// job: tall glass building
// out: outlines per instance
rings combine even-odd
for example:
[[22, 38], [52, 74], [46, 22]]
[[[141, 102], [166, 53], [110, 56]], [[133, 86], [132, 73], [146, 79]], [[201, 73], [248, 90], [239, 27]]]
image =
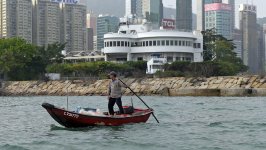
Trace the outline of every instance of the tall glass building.
[[102, 50], [100, 49], [104, 48], [104, 34], [111, 32], [117, 32], [118, 30], [119, 22], [119, 18], [114, 16], [110, 16], [108, 15], [104, 16], [100, 15], [97, 19], [97, 50]]
[[176, 29], [182, 31], [192, 31], [192, 0], [176, 0]]
[[212, 3], [210, 4], [205, 4], [205, 29], [211, 29], [215, 28], [217, 33], [217, 34], [222, 35], [226, 38], [228, 39], [232, 39], [232, 35], [233, 31], [232, 24], [231, 7], [229, 4], [219, 3]]

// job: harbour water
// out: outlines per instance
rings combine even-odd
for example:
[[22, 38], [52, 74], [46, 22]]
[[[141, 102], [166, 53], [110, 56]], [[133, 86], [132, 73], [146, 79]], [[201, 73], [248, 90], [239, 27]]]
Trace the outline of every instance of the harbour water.
[[[262, 97], [251, 98], [249, 97], [185, 97], [142, 97], [155, 111], [155, 114], [161, 123], [157, 124], [155, 120], [151, 117], [146, 124], [134, 124], [117, 127], [91, 127], [79, 129], [65, 129], [53, 120], [45, 110], [40, 106], [44, 102], [48, 102], [59, 106], [66, 107], [66, 97], [0, 97], [0, 150], [84, 150], [135, 150], [139, 149], [152, 150], [266, 150], [266, 98]], [[107, 101], [106, 97], [69, 97], [69, 108], [75, 110], [77, 106], [86, 107], [94, 107], [103, 110], [107, 110]], [[139, 100], [133, 97], [135, 107], [145, 107]], [[123, 97], [123, 104], [130, 104], [130, 97]]]

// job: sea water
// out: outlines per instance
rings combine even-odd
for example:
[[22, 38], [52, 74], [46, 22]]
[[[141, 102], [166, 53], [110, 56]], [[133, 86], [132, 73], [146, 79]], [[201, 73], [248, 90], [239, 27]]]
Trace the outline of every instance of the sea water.
[[[66, 107], [66, 97], [0, 97], [0, 150], [101, 150], [266, 150], [266, 98], [260, 97], [241, 97], [237, 98], [225, 97], [143, 97], [147, 104], [155, 110], [155, 114], [161, 123], [158, 125], [152, 116], [147, 123], [133, 124], [116, 127], [93, 127], [74, 129], [67, 129], [61, 126], [51, 118], [49, 114], [40, 106], [44, 102], [48, 102], [61, 107]], [[69, 97], [69, 108], [75, 111], [77, 106], [94, 108], [98, 108], [102, 110], [107, 110], [107, 97]], [[133, 97], [135, 107], [146, 108], [138, 99]], [[131, 97], [123, 97], [123, 104], [130, 104]]]

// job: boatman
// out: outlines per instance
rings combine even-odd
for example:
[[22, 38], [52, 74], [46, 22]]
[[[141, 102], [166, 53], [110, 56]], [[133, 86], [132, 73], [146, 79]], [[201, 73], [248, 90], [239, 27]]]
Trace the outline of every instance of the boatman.
[[126, 84], [125, 86], [118, 78], [117, 80], [117, 74], [113, 71], [108, 74], [108, 76], [109, 76], [111, 80], [109, 84], [108, 91], [108, 101], [109, 99], [108, 105], [109, 113], [110, 115], [114, 115], [114, 108], [113, 108], [115, 104], [116, 103], [119, 109], [120, 113], [120, 114], [124, 114], [124, 110], [122, 106], [122, 100], [121, 102], [122, 92], [122, 87], [126, 88]]

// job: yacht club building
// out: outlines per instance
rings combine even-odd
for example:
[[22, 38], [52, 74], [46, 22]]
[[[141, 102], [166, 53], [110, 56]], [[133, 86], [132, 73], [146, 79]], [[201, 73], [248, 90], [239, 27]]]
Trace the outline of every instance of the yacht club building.
[[176, 61], [180, 61], [203, 62], [203, 35], [199, 32], [182, 32], [174, 30], [152, 30], [151, 24], [145, 21], [140, 24], [129, 24], [127, 20], [127, 22], [121, 22], [120, 27], [118, 33], [108, 33], [104, 35], [104, 46], [103, 51], [105, 55], [105, 61], [113, 61], [117, 62], [130, 61], [139, 61], [143, 60], [148, 62], [148, 66], [147, 73], [152, 74], [161, 69], [163, 64], [172, 62]]

